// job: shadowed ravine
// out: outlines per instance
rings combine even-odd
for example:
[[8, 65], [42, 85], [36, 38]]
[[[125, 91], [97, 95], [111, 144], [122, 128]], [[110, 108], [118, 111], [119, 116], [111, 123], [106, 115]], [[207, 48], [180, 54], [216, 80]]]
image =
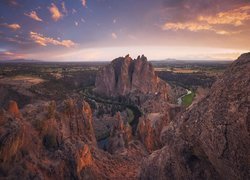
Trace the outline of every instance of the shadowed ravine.
[[[133, 120], [129, 123], [131, 125], [132, 129], [132, 134], [135, 135], [136, 131], [139, 121], [139, 119], [142, 115], [143, 114], [139, 107], [136, 105], [124, 103], [119, 102], [106, 99], [104, 99], [100, 97], [88, 95], [86, 93], [82, 93], [82, 95], [86, 98], [93, 100], [99, 103], [105, 104], [118, 105], [123, 106], [129, 109], [133, 112], [134, 116]], [[98, 145], [101, 149], [105, 149], [108, 143], [108, 139], [110, 135], [108, 135], [108, 136], [97, 139]]]

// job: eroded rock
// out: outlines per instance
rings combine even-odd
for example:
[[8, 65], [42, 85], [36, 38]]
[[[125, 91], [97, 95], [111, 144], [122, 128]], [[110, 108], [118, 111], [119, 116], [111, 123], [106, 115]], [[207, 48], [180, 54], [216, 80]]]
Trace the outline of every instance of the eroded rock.
[[125, 96], [129, 94], [160, 94], [164, 98], [168, 98], [169, 93], [170, 89], [169, 85], [158, 78], [155, 74], [154, 68], [153, 68], [152, 64], [148, 62], [146, 57], [143, 55], [134, 60], [128, 55], [125, 57], [121, 57], [114, 60], [108, 65], [103, 68], [99, 71], [97, 76], [94, 90], [97, 94], [102, 95], [109, 97]]
[[249, 74], [250, 68], [250, 52], [241, 56], [227, 69], [222, 78], [218, 80], [213, 86], [208, 96], [196, 104], [179, 117], [168, 126], [164, 128], [162, 135], [162, 139], [165, 144], [165, 147], [155, 152], [144, 161], [141, 173], [141, 179], [250, 179], [249, 159], [250, 155], [249, 126], [249, 106], [250, 78]]

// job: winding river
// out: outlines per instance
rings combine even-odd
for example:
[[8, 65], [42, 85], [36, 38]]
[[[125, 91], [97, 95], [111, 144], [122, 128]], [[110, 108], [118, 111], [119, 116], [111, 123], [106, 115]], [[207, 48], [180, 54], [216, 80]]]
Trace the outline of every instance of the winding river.
[[188, 89], [184, 89], [186, 90], [186, 94], [185, 94], [181, 96], [177, 99], [177, 104], [180, 105], [182, 104], [182, 98], [192, 93], [193, 92]]

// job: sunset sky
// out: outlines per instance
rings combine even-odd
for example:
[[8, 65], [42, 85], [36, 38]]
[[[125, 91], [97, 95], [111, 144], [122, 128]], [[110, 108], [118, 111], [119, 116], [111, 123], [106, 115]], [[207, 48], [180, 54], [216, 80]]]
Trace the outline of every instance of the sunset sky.
[[144, 54], [151, 60], [162, 60], [167, 58], [201, 60], [229, 60], [234, 59], [240, 54], [244, 52], [250, 51], [250, 0], [53, 0], [0, 0], [0, 60], [23, 59], [30, 59], [54, 61], [78, 61], [111, 60], [119, 56], [123, 56], [129, 54], [134, 57], [140, 54]]

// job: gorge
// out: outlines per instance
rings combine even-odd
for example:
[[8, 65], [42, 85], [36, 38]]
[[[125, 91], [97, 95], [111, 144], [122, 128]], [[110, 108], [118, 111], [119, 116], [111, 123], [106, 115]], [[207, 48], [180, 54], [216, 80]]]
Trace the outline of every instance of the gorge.
[[44, 101], [40, 100], [19, 109], [18, 104], [14, 101], [10, 101], [7, 107], [0, 110], [0, 177], [6, 179], [17, 179], [21, 177], [27, 179], [161, 179], [249, 179], [249, 150], [250, 146], [249, 137], [249, 124], [250, 52], [242, 55], [230, 65], [222, 76], [215, 82], [207, 95], [199, 99], [187, 108], [174, 103], [177, 96], [171, 85], [157, 77], [154, 68], [145, 56], [140, 56], [136, 59], [126, 56], [114, 60], [109, 64], [101, 67], [96, 76], [95, 86], [87, 93], [77, 94], [67, 99]]

